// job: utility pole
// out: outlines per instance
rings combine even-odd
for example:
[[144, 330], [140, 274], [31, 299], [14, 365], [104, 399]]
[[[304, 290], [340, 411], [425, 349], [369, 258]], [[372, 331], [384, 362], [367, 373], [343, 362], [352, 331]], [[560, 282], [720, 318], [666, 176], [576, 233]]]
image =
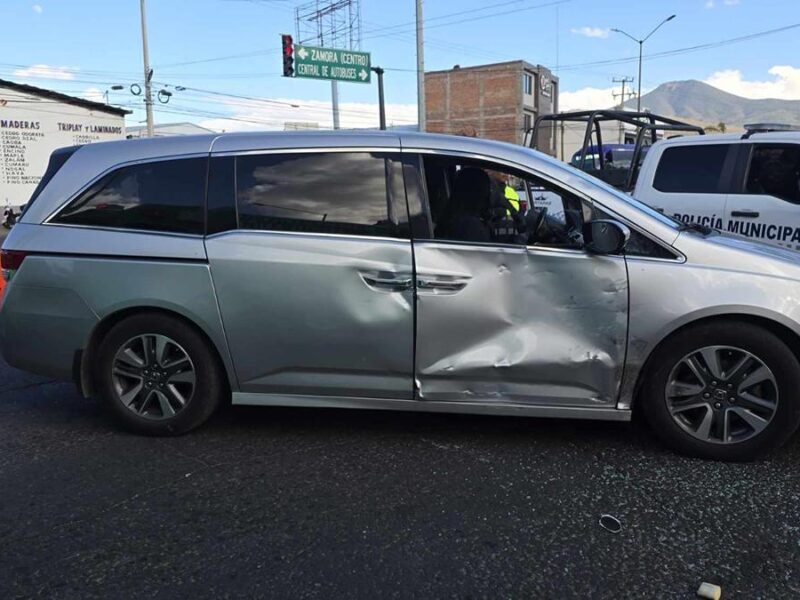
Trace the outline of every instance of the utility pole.
[[378, 78], [379, 109], [379, 126], [381, 130], [385, 130], [386, 128], [385, 106], [383, 77], [384, 73], [384, 69], [380, 67], [372, 67], [371, 70], [377, 74]]
[[666, 23], [674, 19], [677, 16], [674, 14], [661, 21], [646, 37], [639, 39], [620, 29], [616, 28], [612, 28], [610, 31], [624, 35], [635, 42], [639, 45], [638, 70], [638, 83], [637, 106], [637, 112], [641, 112], [641, 97], [642, 75], [643, 44], [659, 29]]
[[[626, 100], [626, 84], [635, 81], [630, 77], [624, 77], [620, 78], [613, 78], [611, 82], [621, 84], [621, 93], [613, 93], [613, 97], [615, 98], [620, 97], [619, 108], [620, 110], [624, 110], [624, 104]], [[619, 143], [624, 143], [624, 125], [620, 120], [619, 127]], [[634, 92], [628, 92], [627, 96], [633, 96]]]
[[332, 114], [333, 112], [333, 129], [337, 131], [340, 127], [340, 116], [339, 109], [338, 88], [337, 81], [333, 80], [331, 82]]
[[426, 131], [426, 114], [424, 60], [423, 21], [423, 13], [422, 4], [423, 0], [416, 0], [416, 41], [417, 63], [417, 85], [418, 107], [418, 130], [422, 132]]
[[152, 92], [151, 83], [153, 73], [149, 65], [149, 61], [147, 37], [145, 7], [145, 0], [140, 0], [141, 23], [142, 37], [143, 56], [145, 83], [145, 98], [147, 133], [147, 137], [153, 137], [154, 133], [153, 128]]

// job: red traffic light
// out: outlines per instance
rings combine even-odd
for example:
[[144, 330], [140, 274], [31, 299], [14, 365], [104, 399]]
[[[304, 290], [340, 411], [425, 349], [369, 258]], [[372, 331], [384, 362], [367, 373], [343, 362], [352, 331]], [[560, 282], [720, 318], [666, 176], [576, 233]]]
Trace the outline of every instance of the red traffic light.
[[294, 74], [293, 61], [294, 63], [293, 54], [293, 39], [291, 35], [285, 34], [281, 35], [283, 54], [283, 75], [291, 78]]

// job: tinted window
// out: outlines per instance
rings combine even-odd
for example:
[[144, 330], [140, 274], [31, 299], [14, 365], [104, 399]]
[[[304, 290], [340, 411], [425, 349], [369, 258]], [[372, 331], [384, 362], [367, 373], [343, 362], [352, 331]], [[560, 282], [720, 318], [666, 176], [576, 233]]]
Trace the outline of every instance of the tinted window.
[[800, 202], [800, 146], [794, 145], [775, 146], [761, 144], [754, 146], [747, 179], [746, 188], [748, 193], [770, 195], [794, 203]]
[[202, 158], [153, 162], [121, 168], [99, 181], [66, 207], [53, 221], [58, 223], [198, 234], [203, 233], [204, 219], [204, 202], [207, 159]]
[[662, 155], [656, 173], [653, 184], [656, 189], [663, 192], [682, 193], [719, 193], [721, 174], [729, 145], [717, 144], [709, 145], [678, 146], [666, 149]]
[[300, 153], [284, 154], [249, 155], [237, 157], [237, 203], [240, 228], [286, 231], [376, 236], [399, 236], [397, 218], [390, 213], [390, 196], [387, 186], [387, 170], [390, 166], [388, 157], [367, 153]]

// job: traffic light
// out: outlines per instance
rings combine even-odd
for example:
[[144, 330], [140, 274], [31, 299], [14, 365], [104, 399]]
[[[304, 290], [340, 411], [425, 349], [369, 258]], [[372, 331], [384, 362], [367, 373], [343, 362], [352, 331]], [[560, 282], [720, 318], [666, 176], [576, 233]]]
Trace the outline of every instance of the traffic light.
[[284, 34], [280, 37], [282, 38], [283, 58], [283, 76], [290, 77], [294, 76], [293, 40], [291, 35]]

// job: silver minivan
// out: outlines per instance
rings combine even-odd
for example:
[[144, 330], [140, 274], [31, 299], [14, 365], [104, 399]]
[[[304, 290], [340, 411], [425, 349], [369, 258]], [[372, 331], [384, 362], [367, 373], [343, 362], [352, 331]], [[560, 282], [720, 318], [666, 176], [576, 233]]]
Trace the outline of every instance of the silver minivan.
[[[577, 170], [526, 148], [476, 139], [414, 133], [326, 132], [207, 135], [99, 143], [57, 150], [25, 212], [3, 245], [2, 266], [7, 282], [0, 318], [1, 351], [10, 365], [52, 377], [72, 378], [86, 397], [99, 397], [126, 427], [145, 434], [181, 434], [205, 422], [220, 403], [403, 410], [625, 421], [640, 409], [655, 432], [676, 450], [702, 457], [736, 460], [751, 458], [786, 441], [800, 424], [800, 266], [796, 254], [677, 222]], [[545, 189], [549, 204], [518, 211], [502, 193], [510, 184], [530, 198]]]

